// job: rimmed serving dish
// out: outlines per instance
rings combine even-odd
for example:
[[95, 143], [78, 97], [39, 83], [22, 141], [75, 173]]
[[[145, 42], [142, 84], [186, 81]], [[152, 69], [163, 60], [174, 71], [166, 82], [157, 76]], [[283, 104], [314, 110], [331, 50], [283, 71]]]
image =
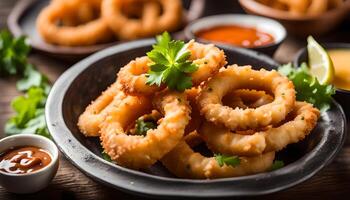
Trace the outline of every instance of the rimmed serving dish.
[[244, 10], [248, 13], [251, 14], [267, 17], [277, 20], [282, 23], [291, 34], [301, 37], [305, 37], [309, 35], [322, 35], [329, 32], [334, 29], [346, 18], [349, 13], [350, 9], [350, 1], [348, 0], [344, 3], [344, 6], [334, 9], [328, 11], [320, 15], [313, 16], [311, 15], [292, 15], [286, 11], [275, 9], [268, 6], [260, 3], [255, 0], [238, 0]]
[[[76, 125], [78, 117], [89, 103], [94, 99], [109, 85], [115, 81], [117, 71], [132, 59], [143, 55], [150, 50], [154, 40], [142, 40], [111, 47], [99, 52], [79, 62], [66, 71], [57, 81], [53, 87], [47, 101], [46, 108], [46, 118], [49, 130], [58, 147], [69, 160], [86, 175], [97, 181], [117, 189], [139, 195], [162, 198], [206, 198], [261, 195], [276, 192], [290, 187], [302, 182], [311, 177], [329, 163], [334, 158], [344, 142], [346, 133], [346, 124], [344, 114], [339, 104], [333, 101], [331, 109], [323, 114], [312, 134], [302, 142], [295, 145], [290, 145], [284, 150], [278, 153], [277, 158], [284, 160], [286, 166], [278, 170], [259, 174], [234, 178], [229, 178], [210, 180], [202, 180], [182, 179], [174, 177], [159, 163], [144, 171], [136, 171], [116, 165], [103, 159], [101, 154], [102, 150], [98, 138], [86, 138], [79, 131]], [[224, 47], [228, 62], [243, 65], [249, 64], [258, 69], [263, 67], [267, 69], [274, 69], [279, 65], [269, 57], [250, 50], [228, 47]]]
[[[66, 59], [76, 59], [84, 57], [102, 49], [121, 43], [123, 43], [126, 41], [116, 41], [108, 43], [85, 46], [77, 46], [73, 47], [50, 44], [44, 41], [40, 36], [36, 29], [36, 19], [42, 9], [49, 4], [50, 0], [20, 0], [15, 6], [11, 12], [7, 20], [8, 26], [11, 32], [16, 36], [26, 35], [28, 38], [33, 49], [37, 50], [43, 53], [53, 56]], [[184, 12], [185, 23], [184, 21], [184, 26], [189, 22], [196, 19], [200, 17], [204, 11], [205, 1], [199, 0], [187, 0], [184, 5], [189, 9]], [[176, 36], [181, 37], [182, 34], [179, 32], [172, 33]]]
[[[350, 107], [349, 103], [350, 99], [350, 90], [340, 89], [341, 88], [336, 88], [336, 93], [334, 97], [341, 105], [346, 112], [347, 113], [349, 113], [350, 111]], [[293, 61], [295, 66], [300, 66], [300, 64], [304, 62], [308, 62], [308, 53], [306, 48], [304, 48], [300, 50], [299, 51], [296, 55], [294, 61]], [[325, 44], [321, 44], [326, 50], [337, 49], [345, 49], [349, 51], [350, 51], [350, 43], [323, 43]]]
[[4, 172], [0, 170], [0, 185], [10, 192], [15, 193], [21, 194], [34, 193], [39, 191], [48, 186], [51, 181], [56, 174], [58, 169], [59, 163], [59, 153], [57, 148], [55, 144], [49, 139], [39, 135], [29, 134], [20, 134], [7, 137], [0, 140], [0, 154], [14, 147], [33, 146], [43, 149], [49, 153], [51, 157], [51, 161], [48, 165], [41, 169], [33, 172], [22, 174], [12, 174]]
[[274, 41], [270, 44], [262, 46], [250, 47], [247, 49], [255, 50], [266, 54], [272, 56], [277, 49], [287, 36], [287, 33], [284, 27], [278, 22], [274, 20], [263, 17], [251, 15], [237, 14], [223, 14], [221, 15], [215, 15], [202, 18], [196, 20], [187, 25], [184, 31], [185, 35], [187, 39], [195, 39], [198, 41], [206, 43], [213, 43], [219, 46], [232, 46], [232, 45], [215, 41], [209, 41], [199, 37], [198, 38], [196, 34], [201, 31], [221, 26], [228, 26], [232, 25], [250, 28], [254, 28], [262, 32], [267, 33], [273, 37]]

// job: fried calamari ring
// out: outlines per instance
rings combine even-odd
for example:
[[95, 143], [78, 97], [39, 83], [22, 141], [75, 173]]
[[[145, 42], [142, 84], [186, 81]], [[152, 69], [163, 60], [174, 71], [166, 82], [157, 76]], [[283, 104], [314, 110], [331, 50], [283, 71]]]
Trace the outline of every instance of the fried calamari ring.
[[114, 83], [106, 90], [94, 101], [90, 105], [86, 107], [85, 111], [79, 116], [78, 122], [78, 126], [80, 130], [85, 136], [90, 137], [100, 136], [99, 130], [100, 130], [99, 126], [104, 120], [108, 112], [112, 107], [116, 106], [126, 97], [125, 93], [118, 88], [120, 87], [118, 83]]
[[327, 11], [328, 7], [328, 0], [312, 0], [310, 5], [307, 11], [307, 14], [312, 15], [319, 15]]
[[237, 107], [246, 109], [247, 108], [256, 108], [261, 106], [272, 102], [274, 98], [270, 95], [266, 94], [266, 92], [264, 91], [251, 90], [243, 89], [239, 89], [241, 90], [236, 90], [224, 96], [222, 100], [223, 104], [232, 108], [236, 108]]
[[137, 58], [134, 60], [130, 61], [127, 65], [120, 69], [119, 73], [118, 74], [118, 80], [120, 83], [123, 91], [129, 94], [137, 94], [152, 95], [156, 92], [159, 91], [165, 87], [163, 86], [159, 87], [155, 85], [150, 85], [146, 84], [147, 80], [146, 73], [148, 72], [151, 61], [147, 56], [142, 56], [144, 57]]
[[[102, 15], [104, 19], [109, 25], [114, 32], [116, 36], [121, 39], [128, 40], [146, 37], [153, 36], [160, 33], [164, 31], [173, 31], [177, 29], [182, 22], [182, 2], [179, 0], [135, 0], [131, 1], [117, 0], [104, 0], [102, 4]], [[142, 13], [140, 19], [132, 19], [125, 15], [122, 11], [125, 6], [122, 4], [129, 4], [128, 6], [138, 6], [138, 4], [143, 4], [143, 8]]]
[[138, 116], [144, 114], [144, 105], [150, 98], [137, 99], [133, 96], [129, 96], [120, 104], [111, 111], [106, 119], [101, 126], [101, 139], [104, 150], [111, 158], [112, 160], [116, 161], [119, 165], [134, 169], [146, 168], [153, 164], [176, 146], [183, 136], [185, 128], [190, 119], [190, 108], [186, 99], [186, 95], [174, 92], [170, 92], [166, 91], [155, 98], [157, 107], [161, 107], [161, 111], [165, 116], [161, 119], [157, 129], [148, 130], [146, 136], [138, 135], [127, 135], [125, 129], [131, 122], [136, 120]]
[[[37, 19], [37, 29], [40, 34], [44, 40], [50, 43], [61, 45], [70, 46], [80, 46], [89, 45], [106, 42], [112, 39], [113, 35], [108, 26], [102, 18], [98, 18], [92, 21], [90, 21], [84, 24], [72, 27], [73, 26], [58, 26], [57, 22], [61, 19], [65, 18], [66, 13], [75, 13], [80, 7], [82, 5], [80, 0], [73, 0], [71, 1], [63, 1], [55, 2], [51, 4], [47, 7], [42, 10]], [[83, 0], [84, 4], [88, 4], [95, 7], [95, 8], [100, 10], [101, 0], [89, 0], [84, 2]]]
[[[189, 59], [194, 63], [198, 65], [198, 70], [191, 74], [193, 86], [197, 86], [202, 82], [207, 80], [216, 73], [226, 64], [226, 58], [224, 52], [218, 48], [211, 44], [205, 45], [191, 41], [185, 45], [187, 45], [187, 49], [191, 52], [191, 56]], [[146, 84], [147, 80], [146, 74], [149, 70], [149, 65], [151, 64], [151, 60], [147, 56], [137, 58], [119, 70], [118, 79], [122, 86], [123, 91], [129, 94], [152, 95], [156, 92], [162, 90], [165, 86], [159, 87], [153, 85], [151, 86]]]
[[[198, 103], [200, 107], [201, 114], [203, 114], [207, 120], [216, 124], [222, 124], [233, 131], [237, 129], [244, 130], [257, 128], [267, 126], [271, 124], [277, 124], [283, 120], [294, 107], [295, 99], [295, 92], [293, 83], [286, 77], [281, 75], [277, 72], [275, 70], [269, 71], [262, 69], [260, 71], [251, 69], [251, 66], [238, 67], [236, 64], [223, 69], [211, 79], [207, 83], [202, 90], [200, 95], [198, 98]], [[252, 89], [263, 90], [268, 92], [274, 94], [274, 100], [270, 103], [259, 107], [255, 109], [251, 108], [244, 109], [238, 108], [233, 109], [227, 106], [223, 106], [221, 101], [224, 96], [231, 91], [244, 88], [245, 89]]]
[[251, 135], [243, 135], [231, 132], [225, 128], [216, 126], [209, 122], [204, 122], [201, 129], [200, 133], [210, 149], [216, 152], [220, 152], [224, 154], [244, 156], [253, 156], [272, 151], [278, 151], [284, 148], [289, 144], [298, 142], [305, 138], [305, 136], [309, 134], [316, 125], [319, 115], [319, 110], [315, 108], [310, 104], [305, 102], [296, 102], [294, 110], [287, 117], [291, 121], [287, 121], [280, 126], [271, 128], [265, 131], [259, 131]]
[[204, 81], [206, 81], [211, 77], [218, 72], [220, 68], [221, 68], [227, 64], [226, 59], [224, 52], [212, 44], [204, 44], [198, 43], [193, 40], [192, 40], [185, 45], [187, 45], [187, 49], [191, 52], [191, 57], [188, 59], [190, 60], [194, 63], [198, 65], [198, 70], [191, 74], [192, 80], [193, 85], [196, 86], [203, 82]]
[[235, 167], [225, 165], [221, 167], [219, 165], [214, 157], [205, 157], [199, 153], [193, 151], [193, 149], [189, 146], [198, 144], [199, 137], [193, 136], [194, 132], [185, 137], [185, 139], [178, 144], [173, 150], [164, 156], [161, 160], [162, 164], [172, 173], [179, 177], [186, 178], [205, 179], [220, 178], [240, 176], [259, 173], [266, 171], [270, 168], [273, 162], [275, 156], [275, 152], [270, 152], [265, 154], [254, 157], [240, 157], [240, 164]]
[[288, 6], [288, 10], [293, 14], [302, 14], [306, 13], [308, 8], [310, 4], [310, 0], [277, 0], [280, 2]]

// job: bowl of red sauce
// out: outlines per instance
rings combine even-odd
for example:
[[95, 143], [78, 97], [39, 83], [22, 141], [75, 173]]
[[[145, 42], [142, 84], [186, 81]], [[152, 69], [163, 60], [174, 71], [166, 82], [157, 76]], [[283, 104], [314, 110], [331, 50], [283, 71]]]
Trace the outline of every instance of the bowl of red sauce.
[[0, 140], [0, 185], [10, 192], [15, 193], [33, 193], [39, 191], [49, 185], [56, 173], [58, 168], [58, 149], [52, 141], [42, 136], [29, 134], [23, 134], [21, 135], [10, 136]]
[[278, 22], [274, 20], [263, 17], [250, 15], [234, 14], [225, 14], [223, 15], [216, 15], [202, 18], [194, 21], [185, 28], [185, 34], [187, 39], [195, 39], [198, 41], [206, 43], [213, 43], [219, 46], [228, 46], [226, 45], [255, 50], [272, 56], [279, 46], [287, 36], [287, 33], [284, 27]]

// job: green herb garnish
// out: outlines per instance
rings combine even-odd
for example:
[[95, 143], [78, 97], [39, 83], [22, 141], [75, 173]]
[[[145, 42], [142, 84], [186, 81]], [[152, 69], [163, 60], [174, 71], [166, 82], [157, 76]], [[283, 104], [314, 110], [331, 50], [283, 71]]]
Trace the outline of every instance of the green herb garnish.
[[11, 135], [23, 133], [30, 134], [37, 134], [45, 136], [50, 138], [50, 135], [46, 127], [44, 112], [45, 103], [46, 101], [47, 95], [43, 88], [31, 87], [25, 95], [17, 97], [11, 102], [11, 106], [16, 113], [16, 114], [7, 121], [5, 125], [5, 134]]
[[145, 136], [148, 130], [155, 129], [157, 126], [156, 122], [152, 121], [145, 121], [141, 119], [138, 119], [137, 121], [136, 119], [135, 132], [137, 135], [143, 135]]
[[284, 167], [284, 162], [280, 160], [275, 160], [272, 165], [270, 171], [273, 171], [281, 168]]
[[18, 75], [22, 78], [17, 81], [17, 89], [25, 93], [25, 95], [14, 98], [11, 102], [11, 106], [16, 114], [7, 121], [4, 128], [7, 135], [11, 135], [23, 133], [32, 134], [39, 134], [51, 138], [46, 125], [44, 110], [47, 96], [51, 87], [47, 78], [42, 74], [36, 70], [34, 66], [28, 63], [27, 57], [31, 47], [26, 42], [26, 38], [24, 37], [15, 38], [7, 31], [0, 31], [0, 75]]
[[150, 65], [150, 69], [147, 75], [147, 84], [160, 86], [163, 83], [167, 85], [170, 89], [180, 91], [184, 91], [184, 90], [192, 87], [192, 79], [188, 74], [194, 72], [198, 69], [197, 65], [188, 60], [192, 54], [187, 50], [184, 42], [177, 40], [172, 40], [168, 32], [164, 32], [163, 34], [156, 37], [157, 43], [156, 45], [153, 45], [153, 50], [147, 53], [147, 55], [153, 63]]
[[107, 161], [111, 162], [112, 160], [110, 156], [106, 153], [103, 151], [102, 154], [102, 158]]
[[294, 84], [297, 93], [296, 98], [300, 101], [306, 101], [314, 105], [321, 110], [321, 112], [328, 110], [330, 107], [331, 101], [331, 97], [335, 92], [335, 88], [331, 85], [324, 85], [320, 84], [318, 80], [313, 76], [310, 73], [306, 63], [303, 63], [299, 68], [293, 67], [291, 63], [287, 64], [279, 67], [278, 71], [282, 74], [288, 77]]
[[240, 163], [240, 158], [237, 156], [228, 156], [220, 154], [215, 154], [215, 158], [221, 168], [224, 164], [227, 165], [232, 166], [234, 167], [239, 165]]
[[22, 74], [25, 69], [25, 67], [27, 63], [27, 56], [30, 50], [30, 47], [26, 41], [26, 39], [24, 36], [16, 38], [13, 37], [8, 31], [4, 30], [0, 32], [0, 76], [13, 75], [18, 74]]

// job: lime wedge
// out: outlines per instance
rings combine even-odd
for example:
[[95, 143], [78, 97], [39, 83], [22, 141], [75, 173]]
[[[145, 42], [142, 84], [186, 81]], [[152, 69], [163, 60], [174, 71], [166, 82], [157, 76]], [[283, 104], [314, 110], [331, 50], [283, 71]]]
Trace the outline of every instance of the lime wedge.
[[307, 48], [309, 57], [309, 61], [310, 73], [316, 77], [321, 84], [329, 84], [333, 81], [334, 77], [335, 71], [332, 61], [326, 50], [319, 44], [318, 44], [312, 36], [309, 36], [307, 39], [308, 45], [307, 43]]

